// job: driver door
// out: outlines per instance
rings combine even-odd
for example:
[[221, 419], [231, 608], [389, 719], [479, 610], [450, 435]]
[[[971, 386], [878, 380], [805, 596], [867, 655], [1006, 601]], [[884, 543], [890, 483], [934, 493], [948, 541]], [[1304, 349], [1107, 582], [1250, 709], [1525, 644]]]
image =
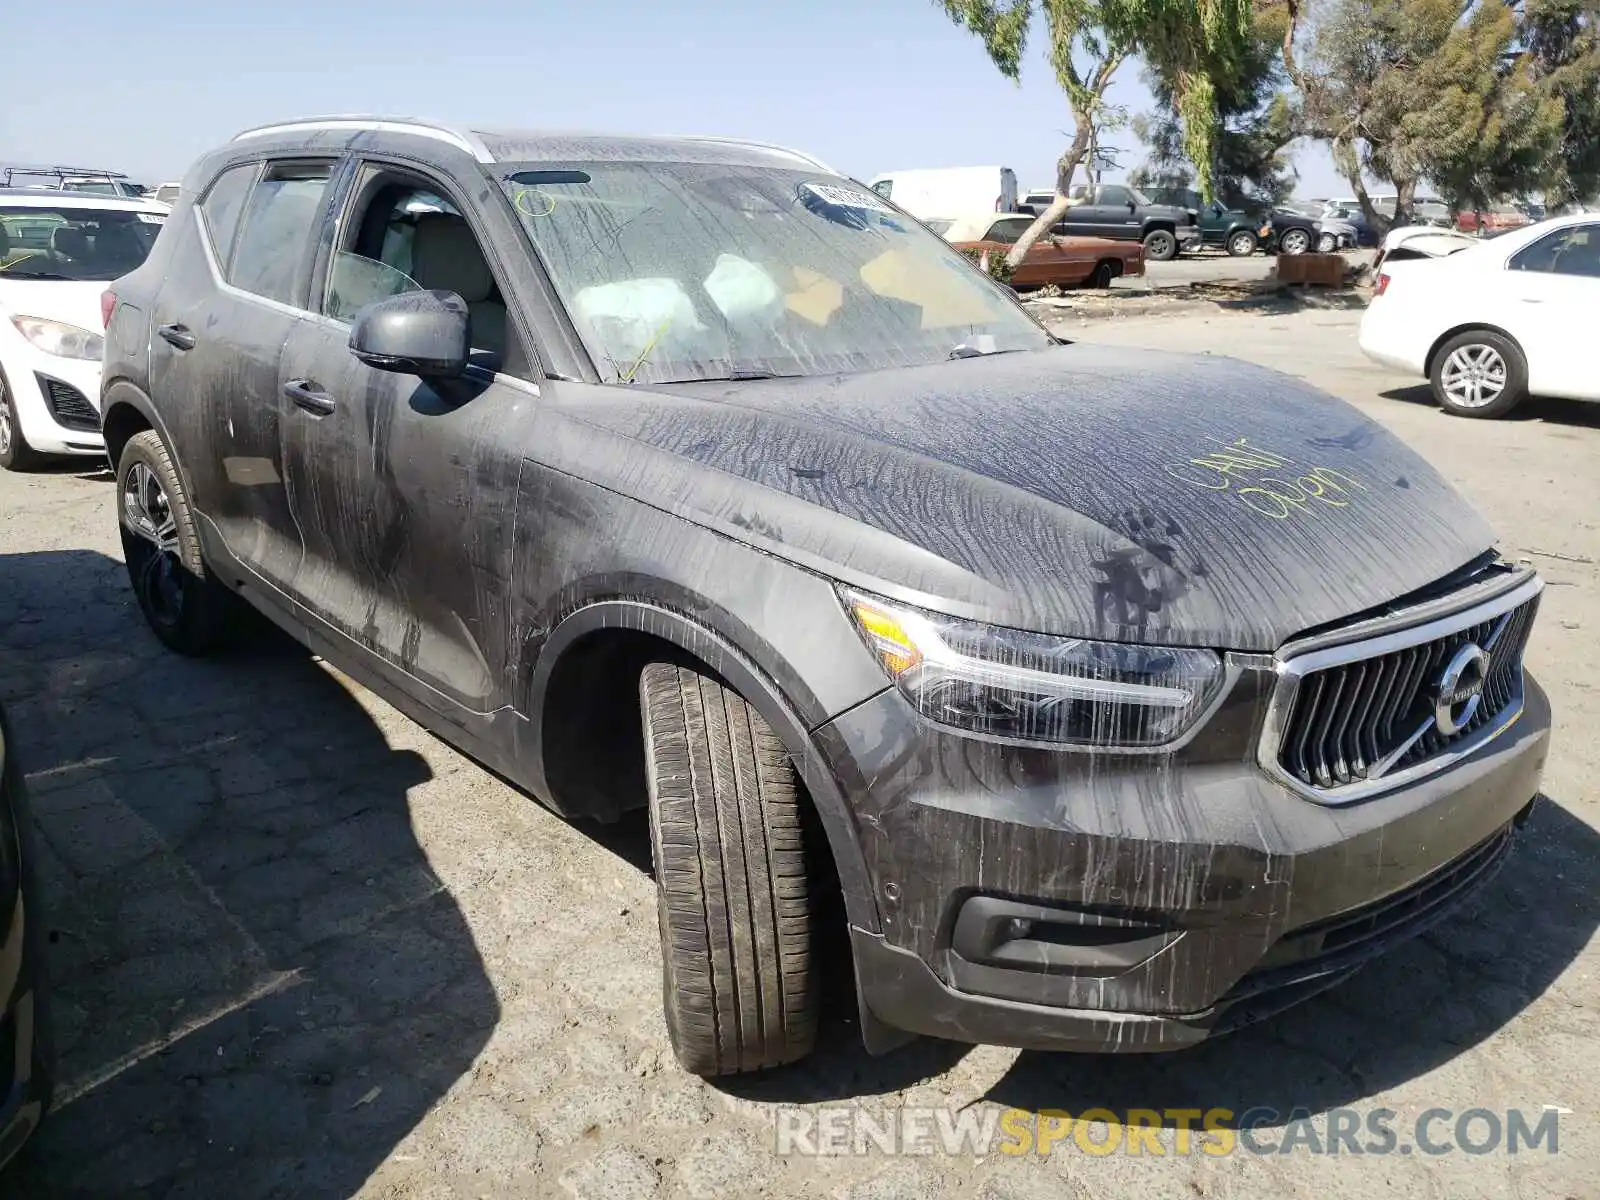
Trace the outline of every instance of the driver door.
[[1096, 188], [1096, 231], [1102, 236], [1123, 240], [1139, 240], [1140, 225], [1132, 193], [1128, 188], [1114, 185], [1103, 185]]
[[[282, 455], [290, 502], [306, 544], [298, 591], [309, 618], [360, 645], [397, 681], [444, 716], [488, 713], [506, 704], [507, 608], [519, 459], [505, 430], [529, 421], [538, 394], [495, 278], [467, 216], [442, 185], [407, 169], [364, 163], [328, 262], [320, 274], [319, 313], [299, 323], [284, 346], [278, 382], [286, 397]], [[420, 288], [454, 292], [467, 302], [473, 326], [474, 363], [459, 380], [433, 381], [367, 367], [348, 350], [351, 321], [360, 307], [376, 299]]]

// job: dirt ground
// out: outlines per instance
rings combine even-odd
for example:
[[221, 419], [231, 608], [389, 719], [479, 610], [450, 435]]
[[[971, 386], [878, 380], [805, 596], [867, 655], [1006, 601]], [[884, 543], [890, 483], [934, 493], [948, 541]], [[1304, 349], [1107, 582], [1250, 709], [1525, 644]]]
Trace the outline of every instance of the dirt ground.
[[[1506, 551], [1535, 560], [1550, 584], [1529, 656], [1556, 709], [1545, 800], [1503, 871], [1460, 918], [1399, 949], [1344, 986], [1262, 1026], [1179, 1055], [1123, 1058], [1050, 1055], [922, 1042], [879, 1060], [863, 1055], [849, 1019], [848, 981], [834, 976], [822, 1048], [811, 1062], [764, 1078], [703, 1083], [675, 1067], [663, 1028], [653, 890], [637, 828], [599, 832], [568, 826], [293, 646], [274, 639], [224, 659], [196, 663], [164, 653], [142, 625], [122, 574], [109, 475], [78, 469], [0, 478], [0, 690], [31, 772], [52, 938], [61, 1064], [58, 1106], [13, 1194], [22, 1198], [363, 1196], [367, 1198], [833, 1196], [843, 1200], [1329, 1197], [1586, 1198], [1600, 1195], [1600, 1049], [1595, 929], [1600, 923], [1600, 746], [1590, 733], [1600, 715], [1600, 406], [1536, 403], [1517, 419], [1487, 424], [1444, 417], [1415, 382], [1372, 368], [1354, 349], [1355, 311], [1244, 312], [1200, 304], [1168, 318], [1063, 323], [1066, 337], [1239, 355], [1297, 374], [1354, 402], [1425, 453], [1502, 530]], [[876, 1114], [965, 1113], [1029, 1120], [1040, 1110], [1256, 1110], [1260, 1151], [1216, 1136], [1185, 1147], [1171, 1120], [1140, 1153], [1094, 1154], [1066, 1136], [1051, 1153], [779, 1155], [779, 1125], [843, 1106]], [[1433, 1137], [1448, 1144], [1461, 1112], [1558, 1114], [1559, 1145], [1469, 1154], [1465, 1137], [1436, 1155], [1411, 1137], [1420, 1113], [1449, 1109]], [[1294, 1110], [1325, 1136], [1344, 1109], [1367, 1121], [1373, 1109], [1393, 1109], [1399, 1144], [1392, 1153], [1315, 1153]]]

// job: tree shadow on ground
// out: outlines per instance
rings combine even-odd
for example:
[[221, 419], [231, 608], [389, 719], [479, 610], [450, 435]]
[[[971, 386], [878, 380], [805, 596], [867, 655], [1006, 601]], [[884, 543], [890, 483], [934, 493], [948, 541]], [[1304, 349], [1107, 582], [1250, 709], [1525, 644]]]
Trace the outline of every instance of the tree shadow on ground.
[[351, 1196], [473, 1063], [501, 1014], [469, 928], [412, 834], [406, 792], [430, 776], [418, 754], [393, 748], [358, 700], [296, 644], [272, 632], [233, 654], [198, 662], [167, 653], [144, 627], [119, 562], [95, 552], [70, 551], [0, 556], [0, 686], [34, 799], [58, 1042], [57, 1098], [34, 1155], [11, 1185], [22, 1198]]

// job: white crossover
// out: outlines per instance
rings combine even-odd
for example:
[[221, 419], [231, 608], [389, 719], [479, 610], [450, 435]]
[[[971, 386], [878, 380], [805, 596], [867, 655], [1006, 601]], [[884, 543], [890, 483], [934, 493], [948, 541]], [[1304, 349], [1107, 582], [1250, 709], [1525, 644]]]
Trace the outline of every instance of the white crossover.
[[1547, 220], [1441, 256], [1383, 262], [1359, 334], [1361, 350], [1380, 363], [1428, 378], [1438, 403], [1453, 414], [1483, 418], [1504, 416], [1529, 395], [1600, 401], [1600, 352], [1594, 335], [1600, 315], [1600, 214], [1582, 213]]
[[0, 468], [24, 470], [53, 456], [104, 455], [99, 409], [103, 336], [102, 297], [110, 282], [143, 264], [170, 209], [153, 201], [65, 191], [37, 189], [0, 189]]

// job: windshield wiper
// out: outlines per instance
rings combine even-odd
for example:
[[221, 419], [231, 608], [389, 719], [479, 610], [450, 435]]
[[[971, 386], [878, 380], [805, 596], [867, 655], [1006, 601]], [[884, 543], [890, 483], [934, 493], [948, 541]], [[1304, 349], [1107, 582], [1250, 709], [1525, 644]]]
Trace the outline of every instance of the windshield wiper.
[[30, 279], [56, 281], [74, 281], [74, 277], [48, 272], [21, 272], [9, 270], [0, 270], [0, 277], [19, 279]]

